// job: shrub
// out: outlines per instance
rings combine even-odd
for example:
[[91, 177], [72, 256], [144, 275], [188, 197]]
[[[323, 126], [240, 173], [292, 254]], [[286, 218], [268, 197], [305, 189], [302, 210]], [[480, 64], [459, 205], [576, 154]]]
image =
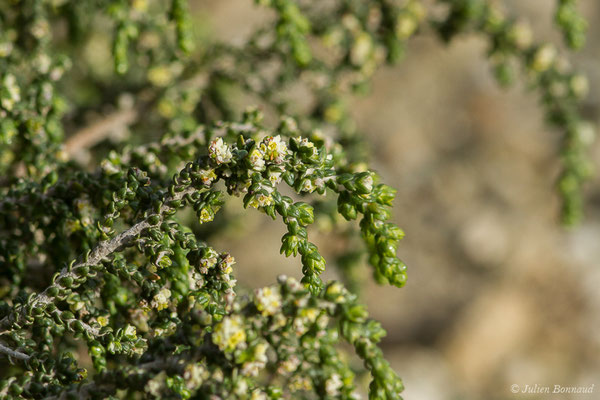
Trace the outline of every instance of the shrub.
[[[367, 165], [363, 140], [344, 105], [348, 95], [366, 90], [377, 67], [402, 59], [407, 41], [421, 29], [433, 29], [445, 42], [467, 31], [487, 37], [493, 70], [501, 84], [509, 84], [519, 67], [539, 93], [549, 121], [565, 132], [560, 154], [564, 169], [558, 184], [566, 224], [580, 219], [582, 183], [590, 172], [584, 149], [591, 137], [588, 124], [579, 117], [578, 102], [586, 93], [586, 78], [570, 70], [554, 45], [532, 42], [530, 28], [483, 0], [440, 0], [438, 17], [427, 17], [427, 8], [417, 0], [326, 1], [258, 0], [269, 12], [269, 19], [240, 46], [221, 42], [193, 27], [186, 0], [158, 1], [91, 0], [65, 1], [22, 0], [4, 3], [0, 11], [0, 182], [0, 356], [11, 362], [0, 367], [0, 393], [3, 398], [204, 398], [209, 399], [356, 398], [356, 360], [346, 354], [351, 347], [370, 375], [369, 399], [399, 399], [403, 385], [376, 345], [386, 333], [358, 301], [355, 269], [364, 251], [378, 283], [404, 286], [407, 268], [395, 255], [403, 232], [389, 220], [394, 193]], [[280, 253], [300, 258], [303, 279], [279, 276], [273, 285], [252, 291], [236, 286], [234, 256], [208, 244], [235, 220], [220, 210], [237, 200], [251, 213], [253, 208], [286, 225]], [[309, 226], [319, 219], [339, 228], [343, 220], [357, 221], [365, 250], [349, 250], [337, 262], [343, 282], [321, 280], [326, 262], [309, 238]], [[576, 12], [574, 1], [559, 0], [555, 19], [570, 47], [581, 47], [586, 23]], [[298, 85], [306, 90], [310, 105], [302, 108], [294, 98]], [[84, 114], [102, 109], [105, 116], [88, 126]], [[107, 52], [105, 31], [112, 32], [112, 50]], [[255, 105], [240, 112], [240, 98]], [[107, 69], [103, 53], [108, 53], [114, 65]]]

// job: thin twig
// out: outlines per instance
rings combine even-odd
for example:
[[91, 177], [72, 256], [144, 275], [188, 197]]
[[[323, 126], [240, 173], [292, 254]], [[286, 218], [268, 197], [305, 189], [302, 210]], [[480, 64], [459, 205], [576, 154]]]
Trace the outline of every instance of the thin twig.
[[[86, 261], [83, 256], [81, 261], [77, 262], [70, 268], [65, 267], [61, 271], [59, 275], [55, 280], [55, 284], [47, 288], [42, 292], [33, 298], [23, 309], [31, 307], [34, 308], [43, 308], [54, 300], [54, 297], [49, 295], [48, 292], [52, 287], [56, 287], [64, 278], [69, 277], [75, 280], [80, 277], [74, 272], [78, 267], [85, 266], [92, 267], [97, 265], [105, 258], [120, 248], [124, 247], [142, 232], [152, 226], [147, 217], [125, 231], [109, 240], [101, 241], [90, 253]], [[190, 187], [185, 190], [168, 197], [164, 202], [158, 213], [161, 222], [165, 211], [171, 208], [168, 204], [172, 201], [181, 200], [188, 194], [193, 193], [196, 189]], [[8, 328], [14, 323], [22, 322], [25, 318], [25, 313], [13, 310], [9, 315], [0, 320], [0, 328]]]
[[12, 348], [7, 347], [0, 343], [0, 353], [3, 353], [13, 358], [19, 359], [22, 360], [27, 360], [31, 357], [30, 356], [24, 353], [14, 350], [10, 349]]

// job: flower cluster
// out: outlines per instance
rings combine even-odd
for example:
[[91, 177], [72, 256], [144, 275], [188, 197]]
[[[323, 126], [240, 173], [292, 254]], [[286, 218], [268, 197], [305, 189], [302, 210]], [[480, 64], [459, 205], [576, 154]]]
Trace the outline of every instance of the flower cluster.
[[[118, 370], [111, 357], [122, 354], [132, 357], [157, 358], [150, 350], [164, 341], [173, 344], [176, 338], [188, 338], [179, 344], [180, 353], [190, 357], [205, 356], [203, 347], [217, 349], [230, 361], [239, 364], [241, 376], [248, 377], [242, 382], [235, 382], [236, 388], [257, 386], [251, 379], [273, 362], [292, 379], [290, 385], [301, 390], [320, 387], [333, 397], [347, 393], [351, 380], [341, 378], [350, 372], [346, 369], [317, 378], [309, 375], [310, 368], [302, 367], [308, 375], [301, 379], [301, 366], [310, 361], [282, 353], [281, 363], [271, 358], [269, 349], [279, 346], [286, 351], [299, 345], [298, 339], [315, 336], [312, 340], [324, 341], [319, 332], [330, 330], [330, 318], [337, 316], [325, 310], [319, 299], [325, 286], [319, 277], [325, 267], [325, 261], [314, 244], [308, 241], [306, 227], [314, 222], [314, 211], [310, 203], [296, 202], [279, 192], [277, 184], [284, 182], [299, 193], [303, 192], [307, 181], [322, 182], [319, 191], [325, 195], [327, 191], [348, 202], [363, 219], [367, 246], [377, 259], [375, 272], [399, 287], [404, 283], [404, 269], [395, 267], [403, 264], [395, 258], [395, 227], [385, 220], [393, 194], [376, 180], [374, 173], [338, 174], [334, 158], [325, 149], [305, 138], [292, 137], [286, 142], [280, 135], [268, 135], [261, 139], [251, 139], [255, 126], [246, 126], [245, 130], [212, 139], [194, 162], [190, 162], [176, 174], [167, 190], [152, 184], [146, 171], [128, 165], [128, 155], [112, 156], [116, 172], [100, 169], [101, 184], [122, 187], [110, 195], [110, 201], [95, 201], [73, 181], [58, 180], [44, 201], [75, 204], [78, 218], [97, 218], [96, 229], [90, 232], [89, 240], [99, 241], [93, 248], [58, 272], [45, 290], [24, 299], [0, 320], [2, 327], [14, 333], [15, 352], [23, 359], [37, 358], [61, 342], [60, 332], [69, 331], [88, 343], [94, 368], [108, 376]], [[244, 202], [247, 207], [255, 207], [275, 218], [279, 215], [287, 227], [281, 251], [287, 255], [300, 254], [304, 277], [302, 283], [286, 278], [281, 280], [283, 285], [258, 289], [250, 303], [242, 306], [236, 295], [236, 281], [233, 277], [234, 258], [228, 253], [220, 253], [202, 243], [176, 218], [177, 210], [189, 205], [195, 210], [201, 223], [209, 223], [223, 205], [223, 194], [216, 186], [221, 180], [234, 196], [239, 184], [245, 188]], [[149, 374], [143, 391], [158, 397], [167, 389], [192, 393], [205, 382], [219, 381], [214, 374], [223, 374], [225, 370], [213, 370], [210, 380], [199, 379], [209, 372], [187, 368], [188, 382], [176, 383], [168, 373]], [[18, 339], [30, 329], [35, 330], [53, 320], [61, 329], [47, 332], [47, 341], [40, 345]], [[253, 150], [260, 152], [265, 168], [258, 172], [252, 165]], [[274, 341], [273, 333], [282, 330], [297, 344]], [[285, 315], [290, 294], [296, 294], [293, 314]], [[251, 396], [265, 396], [270, 392], [256, 387]], [[115, 232], [116, 222], [130, 226], [120, 233]], [[66, 231], [66, 240], [79, 235], [77, 231]], [[69, 310], [61, 306], [61, 298], [68, 298]], [[62, 389], [48, 386], [45, 393], [51, 394]], [[214, 178], [207, 183], [205, 171], [212, 171]], [[336, 345], [335, 334], [331, 331], [331, 350]], [[272, 180], [273, 168], [283, 179]], [[144, 369], [141, 361], [130, 367]], [[370, 233], [378, 245], [372, 248]], [[315, 342], [315, 352], [324, 344]], [[99, 184], [88, 177], [89, 184]], [[111, 383], [116, 391], [119, 384]]]

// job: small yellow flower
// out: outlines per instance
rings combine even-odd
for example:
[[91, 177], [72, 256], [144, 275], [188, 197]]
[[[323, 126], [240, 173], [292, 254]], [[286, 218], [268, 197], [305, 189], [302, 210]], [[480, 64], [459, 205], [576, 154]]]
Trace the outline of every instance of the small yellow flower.
[[124, 336], [130, 339], [135, 339], [137, 336], [136, 328], [132, 325], [127, 325], [127, 326], [124, 332]]
[[536, 52], [531, 66], [534, 71], [539, 72], [543, 72], [549, 69], [552, 65], [556, 59], [557, 55], [557, 50], [553, 45], [549, 44], [545, 44], [539, 48]]
[[273, 204], [273, 199], [271, 195], [266, 195], [261, 193], [251, 199], [248, 204], [250, 207], [255, 208], [264, 207]]
[[319, 315], [320, 312], [319, 309], [313, 308], [308, 308], [301, 310], [300, 315], [302, 317], [311, 323], [314, 323]]
[[156, 86], [161, 87], [165, 87], [171, 82], [172, 78], [172, 74], [170, 70], [167, 66], [157, 66], [150, 69], [147, 74], [147, 77], [150, 82]]
[[229, 254], [225, 253], [222, 254], [222, 259], [220, 263], [220, 267], [224, 274], [230, 274], [233, 270], [232, 266], [235, 264], [235, 258]]
[[251, 164], [253, 169], [257, 171], [261, 171], [264, 170], [265, 166], [265, 161], [263, 157], [263, 155], [259, 150], [255, 148], [250, 152], [249, 157], [250, 164]]
[[210, 212], [210, 210], [206, 207], [202, 209], [199, 216], [199, 221], [201, 224], [203, 223], [212, 221], [214, 218], [214, 213]]
[[199, 171], [200, 179], [201, 179], [203, 184], [209, 186], [217, 177], [213, 169], [203, 169]]
[[200, 364], [194, 363], [186, 365], [183, 375], [184, 380], [188, 389], [193, 389], [199, 387], [202, 383], [209, 375], [207, 370]]
[[96, 318], [96, 320], [101, 327], [107, 326], [109, 322], [109, 317], [107, 316], [100, 316]]
[[280, 136], [278, 135], [273, 137], [266, 137], [262, 142], [260, 147], [264, 154], [264, 158], [277, 164], [281, 163], [285, 157], [288, 153], [287, 145], [282, 141]]
[[268, 400], [268, 396], [264, 392], [259, 389], [255, 389], [252, 393], [251, 398], [251, 400]]
[[214, 343], [222, 350], [228, 352], [235, 350], [235, 348], [244, 343], [246, 339], [246, 334], [243, 327], [243, 319], [238, 315], [223, 318], [223, 320], [216, 325], [212, 338]]
[[171, 291], [167, 288], [163, 288], [154, 296], [152, 301], [151, 304], [153, 308], [155, 308], [160, 311], [161, 310], [167, 308], [169, 305], [169, 299], [171, 295]]
[[364, 64], [372, 53], [373, 49], [373, 45], [371, 37], [367, 32], [361, 32], [356, 38], [350, 54], [350, 58], [353, 65], [360, 66]]
[[408, 13], [401, 13], [398, 17], [396, 22], [395, 31], [397, 37], [402, 40], [407, 39], [415, 32], [418, 26], [418, 22], [414, 16]]
[[345, 289], [342, 284], [338, 282], [333, 283], [327, 287], [326, 292], [326, 296], [334, 302], [339, 303], [343, 302], [344, 299]]
[[312, 389], [312, 385], [311, 381], [307, 377], [303, 377], [296, 375], [291, 378], [288, 388], [289, 387], [290, 392], [302, 391], [300, 390], [309, 391]]
[[2, 82], [5, 90], [8, 95], [3, 97], [1, 101], [1, 104], [6, 110], [11, 111], [13, 107], [16, 103], [20, 102], [21, 98], [21, 93], [15, 76], [11, 74], [7, 74], [4, 78]]
[[268, 316], [273, 315], [279, 311], [281, 307], [282, 303], [282, 298], [279, 290], [272, 287], [266, 287], [257, 290], [255, 296], [255, 304], [257, 308], [262, 314], [264, 316]]

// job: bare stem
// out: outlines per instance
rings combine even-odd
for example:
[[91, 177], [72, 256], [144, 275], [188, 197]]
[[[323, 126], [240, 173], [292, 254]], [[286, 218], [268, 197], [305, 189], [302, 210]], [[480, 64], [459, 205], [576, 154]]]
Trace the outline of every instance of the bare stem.
[[0, 353], [2, 353], [14, 358], [22, 360], [27, 360], [31, 357], [30, 356], [26, 354], [12, 349], [0, 343]]

